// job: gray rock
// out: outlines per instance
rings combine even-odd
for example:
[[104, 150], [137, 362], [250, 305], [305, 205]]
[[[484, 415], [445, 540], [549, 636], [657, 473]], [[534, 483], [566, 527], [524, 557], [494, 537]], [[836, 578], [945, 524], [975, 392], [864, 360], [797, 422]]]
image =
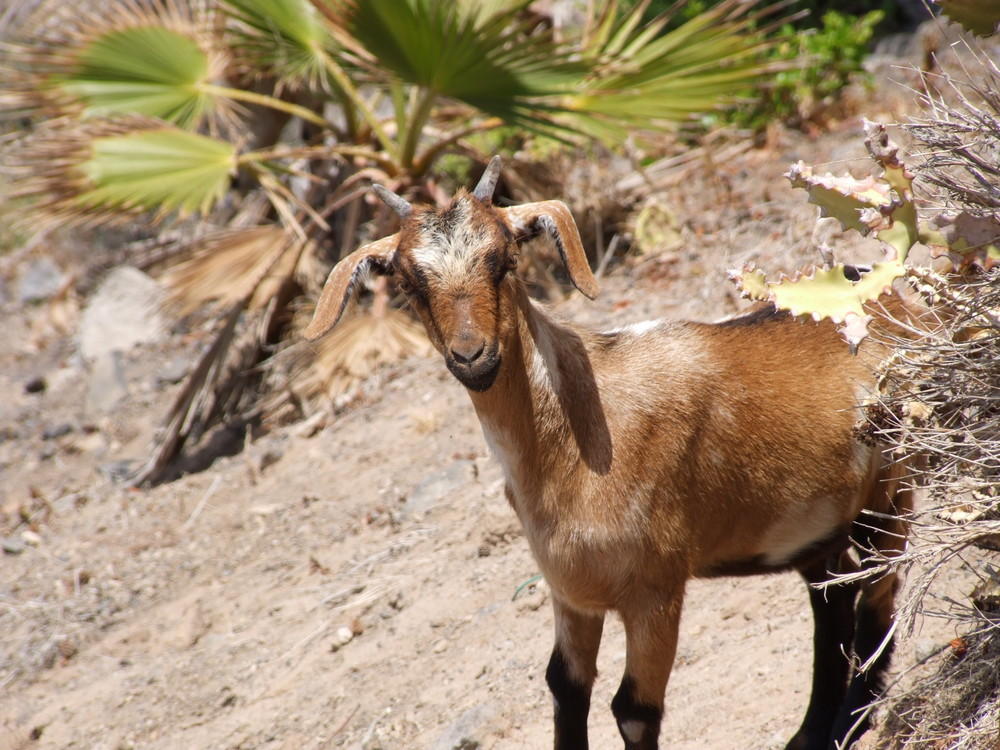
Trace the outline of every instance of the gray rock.
[[406, 499], [402, 512], [404, 518], [411, 517], [416, 514], [423, 514], [446, 499], [461, 487], [473, 481], [475, 477], [475, 466], [473, 461], [467, 460], [456, 460], [448, 467], [425, 478], [416, 486]]
[[155, 281], [139, 270], [128, 266], [121, 266], [111, 271], [88, 301], [81, 318], [79, 337], [80, 352], [86, 360], [93, 360], [110, 351], [125, 351], [138, 344], [158, 342], [164, 338], [167, 328], [160, 309], [164, 296], [163, 288]]
[[467, 710], [430, 746], [430, 750], [474, 750], [481, 747], [481, 742], [476, 735], [481, 735], [496, 713], [495, 707], [489, 704], [480, 704]]
[[155, 379], [157, 387], [175, 384], [181, 381], [187, 375], [191, 368], [191, 362], [185, 359], [179, 358], [175, 358], [159, 368], [155, 374]]
[[128, 395], [128, 388], [124, 370], [123, 357], [120, 351], [113, 350], [103, 352], [97, 357], [92, 366], [89, 378], [85, 406], [87, 412], [92, 415], [107, 414], [113, 411]]
[[0, 544], [4, 553], [13, 555], [23, 553], [26, 548], [26, 543], [21, 538], [12, 536], [10, 537], [5, 537]]
[[45, 427], [42, 432], [42, 440], [53, 440], [63, 436], [72, 432], [74, 428], [73, 425], [67, 422], [60, 422]]
[[60, 288], [64, 280], [64, 272], [50, 257], [42, 256], [31, 261], [20, 280], [18, 295], [19, 301], [23, 303], [38, 302], [52, 297]]

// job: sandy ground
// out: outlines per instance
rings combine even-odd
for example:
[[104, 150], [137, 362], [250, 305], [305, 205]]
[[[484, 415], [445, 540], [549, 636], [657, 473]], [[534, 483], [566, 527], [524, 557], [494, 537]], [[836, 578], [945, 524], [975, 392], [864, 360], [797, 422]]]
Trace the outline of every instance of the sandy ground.
[[[313, 433], [296, 424], [275, 428], [238, 455], [219, 458], [207, 469], [149, 490], [132, 490], [113, 483], [100, 469], [119, 459], [142, 459], [176, 386], [156, 378], [169, 361], [190, 361], [200, 342], [196, 336], [175, 336], [163, 343], [133, 347], [123, 357], [130, 397], [109, 415], [87, 411], [88, 366], [77, 356], [73, 317], [65, 335], [52, 332], [46, 305], [26, 306], [6, 297], [0, 335], [0, 536], [21, 541], [20, 552], [0, 555], [0, 748], [166, 749], [419, 748], [539, 748], [551, 745], [550, 702], [543, 675], [552, 641], [552, 619], [544, 583], [520, 587], [537, 573], [465, 394], [436, 357], [407, 361], [375, 375], [369, 397]], [[574, 294], [558, 305], [563, 316], [605, 327], [661, 316], [714, 319], [737, 311], [737, 300], [725, 272], [746, 259], [788, 271], [814, 255], [816, 212], [780, 175], [799, 157], [837, 171], [866, 164], [857, 121], [819, 139], [783, 135], [777, 144], [693, 176], [665, 197], [678, 217], [683, 245], [658, 259], [612, 267], [596, 304]], [[667, 696], [664, 745], [673, 748], [779, 748], [795, 732], [807, 701], [811, 662], [811, 620], [804, 585], [792, 575], [691, 582], [683, 620], [680, 649]], [[619, 622], [612, 617], [606, 630], [590, 725], [595, 749], [621, 746], [608, 705], [624, 668], [624, 642]], [[901, 667], [915, 661], [913, 641], [897, 654]], [[937, 644], [951, 637], [941, 628], [920, 634]], [[29, 394], [26, 383], [44, 377], [46, 390]]]

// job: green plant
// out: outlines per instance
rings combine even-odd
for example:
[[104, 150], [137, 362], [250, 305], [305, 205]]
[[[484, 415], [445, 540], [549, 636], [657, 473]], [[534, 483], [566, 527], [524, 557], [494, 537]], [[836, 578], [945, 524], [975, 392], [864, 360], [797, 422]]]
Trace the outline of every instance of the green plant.
[[797, 127], [825, 116], [836, 109], [837, 99], [842, 90], [854, 80], [867, 81], [863, 66], [874, 31], [885, 15], [879, 9], [857, 17], [829, 9], [820, 18], [821, 25], [815, 28], [800, 28], [790, 23], [783, 25], [774, 35], [770, 59], [785, 66], [771, 80], [762, 85], [760, 98], [734, 110], [733, 120], [738, 126], [761, 132], [775, 118]]

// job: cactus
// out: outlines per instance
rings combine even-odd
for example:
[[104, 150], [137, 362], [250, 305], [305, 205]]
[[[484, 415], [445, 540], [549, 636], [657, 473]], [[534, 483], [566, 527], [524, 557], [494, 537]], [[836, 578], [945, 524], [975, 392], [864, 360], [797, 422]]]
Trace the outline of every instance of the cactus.
[[1000, 260], [1000, 228], [992, 220], [963, 213], [953, 216], [941, 215], [931, 224], [921, 223], [913, 193], [913, 174], [899, 158], [898, 147], [888, 137], [885, 126], [865, 120], [864, 125], [866, 147], [882, 174], [859, 179], [849, 176], [817, 175], [801, 161], [793, 165], [786, 174], [793, 186], [806, 189], [810, 202], [819, 206], [821, 216], [836, 218], [844, 229], [853, 229], [864, 236], [872, 235], [880, 242], [885, 258], [869, 268], [829, 262], [822, 270], [815, 268], [770, 282], [764, 272], [750, 264], [729, 273], [745, 297], [769, 302], [796, 315], [809, 315], [816, 320], [828, 318], [841, 325], [840, 330], [853, 351], [868, 334], [867, 326], [872, 316], [865, 314], [864, 305], [891, 291], [893, 282], [909, 273], [906, 261], [910, 250], [918, 242], [928, 245], [935, 255], [950, 254], [957, 265], [977, 262], [988, 267]]
[[984, 36], [996, 33], [1000, 30], [1000, 5], [994, 0], [934, 0], [935, 4], [939, 5], [944, 13], [953, 21], [960, 24], [975, 34]]

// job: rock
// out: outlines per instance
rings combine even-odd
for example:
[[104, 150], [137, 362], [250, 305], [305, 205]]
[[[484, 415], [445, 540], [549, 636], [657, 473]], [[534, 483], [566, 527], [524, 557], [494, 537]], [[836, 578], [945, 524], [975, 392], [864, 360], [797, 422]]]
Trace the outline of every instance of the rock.
[[156, 385], [159, 386], [175, 384], [183, 380], [191, 368], [191, 364], [188, 360], [180, 358], [175, 358], [163, 366], [156, 372], [155, 377]]
[[490, 704], [480, 704], [467, 710], [452, 724], [445, 731], [430, 747], [430, 750], [474, 750], [482, 746], [476, 736], [481, 736], [496, 713], [496, 709]]
[[58, 292], [64, 281], [64, 275], [62, 270], [50, 257], [42, 256], [31, 261], [21, 278], [18, 296], [20, 302], [25, 303], [39, 302], [48, 299]]
[[72, 424], [65, 422], [63, 422], [45, 427], [42, 432], [42, 439], [47, 441], [56, 439], [72, 432], [74, 428]]
[[123, 357], [121, 351], [109, 350], [101, 353], [95, 360], [91, 369], [85, 403], [86, 411], [90, 414], [106, 414], [112, 412], [128, 394], [128, 389], [124, 371]]
[[456, 460], [448, 467], [425, 478], [416, 486], [406, 499], [402, 512], [404, 518], [426, 513], [433, 507], [447, 498], [459, 488], [472, 482], [475, 477], [475, 466], [472, 460]]
[[128, 266], [122, 266], [112, 270], [89, 299], [81, 318], [79, 337], [79, 349], [86, 360], [93, 360], [110, 351], [125, 351], [140, 343], [153, 343], [163, 339], [167, 328], [160, 309], [165, 294], [158, 283], [139, 270]]
[[14, 555], [23, 553], [25, 550], [27, 545], [20, 537], [5, 537], [0, 545], [4, 553]]

